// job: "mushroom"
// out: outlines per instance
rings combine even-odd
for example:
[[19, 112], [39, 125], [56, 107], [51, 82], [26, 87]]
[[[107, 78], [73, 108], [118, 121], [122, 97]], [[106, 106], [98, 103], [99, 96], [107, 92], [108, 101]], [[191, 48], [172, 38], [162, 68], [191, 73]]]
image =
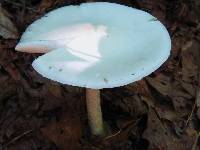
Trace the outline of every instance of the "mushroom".
[[148, 13], [140, 10], [118, 4], [103, 2], [96, 2], [92, 3], [85, 3], [78, 6], [66, 6], [52, 11], [46, 14], [46, 15], [29, 26], [23, 35], [19, 43], [15, 49], [22, 52], [39, 53], [46, 53], [35, 60], [32, 64], [33, 68], [44, 77], [65, 84], [86, 88], [86, 98], [88, 118], [92, 134], [102, 136], [104, 132], [103, 122], [100, 101], [100, 89], [117, 87], [125, 85], [141, 79], [154, 71], [162, 65], [167, 59], [170, 53], [171, 47], [171, 42], [169, 34], [163, 24], [154, 17]]

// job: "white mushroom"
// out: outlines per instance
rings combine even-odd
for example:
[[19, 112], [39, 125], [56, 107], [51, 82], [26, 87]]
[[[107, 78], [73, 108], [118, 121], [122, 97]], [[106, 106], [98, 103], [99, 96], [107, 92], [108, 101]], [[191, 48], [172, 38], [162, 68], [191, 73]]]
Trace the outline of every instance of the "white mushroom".
[[113, 3], [101, 2], [97, 2], [95, 3], [86, 3], [79, 6], [68, 6], [57, 9], [49, 13], [29, 26], [16, 47], [16, 50], [24, 52], [41, 53], [48, 52], [35, 60], [32, 64], [35, 70], [45, 77], [61, 83], [81, 87], [87, 87], [86, 92], [88, 115], [90, 122], [92, 133], [96, 135], [103, 135], [103, 127], [100, 103], [100, 94], [98, 89], [107, 88], [111, 88], [125, 85], [141, 79], [154, 71], [162, 65], [167, 59], [170, 53], [171, 45], [170, 37], [165, 27], [153, 16], [143, 11]]

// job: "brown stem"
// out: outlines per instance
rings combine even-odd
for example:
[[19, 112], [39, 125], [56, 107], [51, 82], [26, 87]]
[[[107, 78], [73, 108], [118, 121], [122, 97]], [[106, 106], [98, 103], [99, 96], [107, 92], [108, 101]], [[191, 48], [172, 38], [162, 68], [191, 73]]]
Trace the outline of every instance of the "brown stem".
[[102, 136], [104, 133], [103, 122], [101, 109], [101, 105], [100, 102], [101, 104], [100, 94], [100, 90], [90, 89], [86, 89], [86, 103], [87, 107], [88, 117], [89, 122], [92, 134], [95, 135]]

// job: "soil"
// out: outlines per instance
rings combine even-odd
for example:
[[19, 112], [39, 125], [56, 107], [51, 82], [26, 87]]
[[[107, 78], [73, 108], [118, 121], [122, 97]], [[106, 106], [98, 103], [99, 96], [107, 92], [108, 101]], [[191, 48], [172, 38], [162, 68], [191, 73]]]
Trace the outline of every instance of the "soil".
[[32, 62], [39, 54], [29, 54], [17, 52], [14, 49], [26, 27], [31, 23], [51, 10], [62, 6], [66, 6], [72, 4], [78, 4], [96, 0], [1, 0], [0, 3], [0, 150], [105, 150], [200, 150], [200, 144], [199, 138], [200, 132], [200, 0], [133, 0], [113, 0], [107, 1], [117, 3], [144, 10], [156, 16], [167, 28], [170, 34], [172, 41], [172, 49], [170, 57], [163, 66], [147, 77], [139, 81], [123, 87], [102, 90], [101, 94], [103, 115], [108, 132], [107, 136], [100, 138], [91, 136], [88, 124], [85, 105], [85, 89], [66, 85], [62, 85], [44, 78], [39, 75], [31, 66]]

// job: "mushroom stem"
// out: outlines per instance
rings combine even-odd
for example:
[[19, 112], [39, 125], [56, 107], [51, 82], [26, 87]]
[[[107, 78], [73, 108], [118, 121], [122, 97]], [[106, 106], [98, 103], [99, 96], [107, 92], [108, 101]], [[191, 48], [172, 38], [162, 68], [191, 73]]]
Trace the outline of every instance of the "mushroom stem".
[[86, 100], [87, 110], [89, 123], [91, 130], [91, 131], [93, 135], [102, 136], [104, 133], [103, 122], [101, 108], [101, 107], [100, 90], [92, 89], [86, 89]]

